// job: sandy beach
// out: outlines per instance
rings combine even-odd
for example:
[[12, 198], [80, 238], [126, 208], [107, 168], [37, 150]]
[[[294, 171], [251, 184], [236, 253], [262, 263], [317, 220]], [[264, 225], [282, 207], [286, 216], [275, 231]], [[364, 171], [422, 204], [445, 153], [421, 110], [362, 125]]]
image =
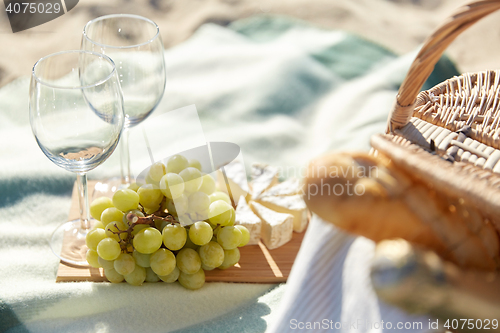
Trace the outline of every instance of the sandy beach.
[[[442, 22], [456, 7], [467, 2], [463, 0], [271, 0], [185, 0], [181, 1], [169, 0], [109, 0], [104, 4], [99, 0], [86, 0], [80, 2], [74, 9], [61, 17], [40, 26], [14, 34], [12, 33], [2, 3], [2, 15], [0, 19], [0, 41], [3, 49], [0, 55], [0, 87], [20, 76], [28, 75], [33, 64], [42, 56], [62, 50], [79, 48], [82, 29], [86, 22], [98, 16], [115, 13], [134, 13], [153, 19], [160, 27], [166, 49], [174, 46], [189, 38], [201, 25], [209, 22], [222, 25], [226, 25], [235, 20], [259, 14], [284, 15], [294, 17], [328, 29], [340, 29], [353, 32], [387, 47], [397, 53], [402, 54], [413, 50], [418, 47], [437, 25]], [[498, 57], [500, 46], [498, 32], [500, 28], [500, 12], [487, 17], [460, 36], [448, 49], [448, 55], [455, 61], [462, 72], [499, 68], [500, 64]]]

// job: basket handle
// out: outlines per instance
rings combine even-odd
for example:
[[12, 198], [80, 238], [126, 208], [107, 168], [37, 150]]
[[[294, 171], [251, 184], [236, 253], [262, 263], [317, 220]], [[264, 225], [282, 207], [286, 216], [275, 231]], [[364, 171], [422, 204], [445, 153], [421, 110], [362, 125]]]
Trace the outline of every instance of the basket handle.
[[400, 88], [394, 105], [388, 119], [387, 133], [391, 132], [406, 125], [412, 116], [416, 99], [423, 85], [433, 70], [435, 65], [438, 61], [446, 48], [458, 35], [479, 20], [484, 17], [500, 8], [500, 0], [475, 0], [461, 7], [436, 29], [433, 34], [426, 39], [422, 48], [413, 62]]

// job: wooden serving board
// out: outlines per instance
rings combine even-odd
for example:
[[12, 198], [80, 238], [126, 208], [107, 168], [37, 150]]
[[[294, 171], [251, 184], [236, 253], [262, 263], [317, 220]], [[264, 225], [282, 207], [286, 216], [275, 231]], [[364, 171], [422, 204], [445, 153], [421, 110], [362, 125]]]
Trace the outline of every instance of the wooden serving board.
[[[277, 283], [286, 282], [303, 239], [305, 231], [302, 233], [293, 233], [293, 237], [291, 241], [277, 249], [272, 250], [268, 250], [262, 242], [257, 245], [247, 246], [240, 248], [241, 258], [239, 264], [225, 270], [213, 269], [215, 270], [205, 272], [207, 282], [235, 282], [258, 283]], [[59, 266], [57, 275], [56, 282], [78, 282], [82, 281], [103, 282], [107, 281], [103, 274], [102, 268], [72, 266], [61, 262]], [[69, 215], [69, 221], [79, 217], [77, 192], [75, 187], [73, 191], [72, 200], [72, 204]], [[88, 181], [89, 193], [93, 193], [93, 189], [96, 181]], [[63, 243], [63, 252], [69, 248]]]

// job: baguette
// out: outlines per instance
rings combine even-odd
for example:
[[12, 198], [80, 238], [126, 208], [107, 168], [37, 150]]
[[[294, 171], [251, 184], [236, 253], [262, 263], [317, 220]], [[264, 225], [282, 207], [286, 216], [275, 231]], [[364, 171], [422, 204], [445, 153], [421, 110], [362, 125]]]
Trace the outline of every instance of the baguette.
[[459, 199], [452, 199], [442, 196], [430, 187], [400, 170], [384, 155], [373, 156], [366, 153], [332, 153], [313, 160], [308, 167], [304, 185], [304, 199], [310, 210], [323, 219], [351, 233], [363, 236], [378, 242], [387, 239], [400, 238], [434, 251], [443, 258], [465, 268], [474, 268], [491, 271], [500, 267], [498, 234], [491, 225], [481, 219], [473, 207], [464, 206]]

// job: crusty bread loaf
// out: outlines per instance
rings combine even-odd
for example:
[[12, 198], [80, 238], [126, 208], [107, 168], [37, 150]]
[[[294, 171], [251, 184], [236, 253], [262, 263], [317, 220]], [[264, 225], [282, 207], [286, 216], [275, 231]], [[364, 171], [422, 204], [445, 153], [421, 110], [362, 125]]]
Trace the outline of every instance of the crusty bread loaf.
[[335, 153], [319, 157], [310, 163], [304, 185], [305, 200], [309, 208], [320, 217], [349, 232], [369, 238], [377, 242], [385, 239], [400, 238], [433, 250], [445, 259], [454, 262], [462, 267], [471, 267], [488, 270], [496, 270], [500, 264], [498, 235], [490, 223], [484, 222], [472, 207], [465, 206], [459, 199], [452, 199], [441, 196], [426, 184], [421, 183], [398, 169], [383, 155], [374, 156], [364, 153]]

